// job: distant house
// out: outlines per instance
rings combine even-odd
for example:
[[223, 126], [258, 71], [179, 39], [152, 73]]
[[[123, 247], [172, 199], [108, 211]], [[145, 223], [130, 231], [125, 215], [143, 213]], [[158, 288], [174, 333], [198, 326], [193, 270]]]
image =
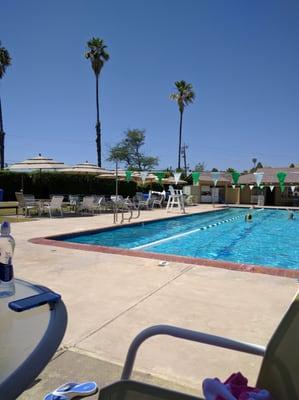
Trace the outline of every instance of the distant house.
[[[257, 202], [256, 196], [264, 196], [264, 204], [269, 206], [273, 205], [280, 206], [299, 206], [299, 167], [289, 168], [287, 167], [273, 168], [267, 167], [269, 168], [261, 168], [256, 171], [264, 173], [262, 181], [263, 189], [255, 187], [250, 191], [249, 185], [257, 184], [256, 182], [254, 174], [246, 174], [241, 176], [239, 180], [239, 184], [246, 184], [245, 188], [240, 192], [240, 204], [253, 204]], [[287, 173], [285, 180], [285, 188], [284, 192], [281, 192], [277, 175], [278, 172], [283, 172]], [[293, 193], [291, 186], [296, 187]], [[271, 192], [270, 186], [275, 186]]]

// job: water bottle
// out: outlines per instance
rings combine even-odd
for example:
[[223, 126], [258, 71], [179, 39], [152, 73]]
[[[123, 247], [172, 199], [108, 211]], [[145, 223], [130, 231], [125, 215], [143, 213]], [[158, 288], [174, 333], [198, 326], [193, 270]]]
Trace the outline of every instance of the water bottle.
[[15, 294], [15, 288], [13, 274], [13, 270], [12, 259], [14, 251], [15, 246], [15, 242], [14, 238], [10, 234], [10, 222], [5, 221], [1, 224], [0, 247], [0, 297], [7, 297], [11, 296]]

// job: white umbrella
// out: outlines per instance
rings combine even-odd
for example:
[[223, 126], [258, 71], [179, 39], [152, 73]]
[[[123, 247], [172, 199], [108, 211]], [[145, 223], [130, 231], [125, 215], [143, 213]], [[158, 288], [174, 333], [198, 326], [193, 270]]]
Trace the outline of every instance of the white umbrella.
[[181, 179], [177, 180], [176, 181], [175, 177], [171, 176], [167, 178], [163, 178], [162, 180], [162, 184], [165, 185], [184, 185], [188, 183], [186, 181]]
[[44, 157], [40, 154], [36, 157], [30, 158], [18, 163], [11, 165], [8, 169], [12, 171], [30, 171], [39, 170], [40, 172], [43, 170], [60, 170], [66, 167], [67, 167], [63, 162], [59, 162], [54, 160], [50, 158]]
[[84, 163], [80, 163], [70, 168], [66, 168], [61, 170], [61, 172], [65, 173], [80, 174], [96, 174], [94, 175], [110, 173], [109, 172], [109, 171], [103, 168], [99, 167], [95, 164], [90, 163], [87, 161]]

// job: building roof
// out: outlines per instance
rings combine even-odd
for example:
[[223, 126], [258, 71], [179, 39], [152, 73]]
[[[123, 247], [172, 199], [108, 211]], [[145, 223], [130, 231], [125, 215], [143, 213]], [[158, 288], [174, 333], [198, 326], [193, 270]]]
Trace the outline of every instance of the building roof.
[[[200, 182], [213, 182], [212, 173], [210, 172], [204, 171], [200, 173]], [[231, 183], [231, 176], [229, 173], [225, 172], [219, 171], [220, 175], [218, 182], [221, 183]]]
[[[257, 172], [263, 172], [264, 174], [262, 181], [262, 183], [271, 184], [278, 184], [279, 182], [277, 176], [277, 172], [284, 172], [288, 174], [285, 179], [285, 183], [294, 184], [299, 184], [299, 167], [291, 168], [286, 167], [278, 168], [272, 168], [268, 167], [266, 168], [261, 168], [257, 169]], [[256, 180], [254, 174], [250, 173], [251, 174], [245, 174], [240, 176], [239, 181], [240, 184], [255, 184]]]

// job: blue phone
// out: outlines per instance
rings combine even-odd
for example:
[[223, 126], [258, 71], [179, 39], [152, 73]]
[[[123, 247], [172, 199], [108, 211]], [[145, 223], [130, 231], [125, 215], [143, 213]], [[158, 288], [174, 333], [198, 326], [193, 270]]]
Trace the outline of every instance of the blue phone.
[[10, 302], [8, 305], [10, 309], [17, 312], [21, 312], [27, 310], [46, 304], [53, 305], [51, 304], [56, 303], [61, 300], [61, 296], [58, 294], [54, 292], [49, 291], [28, 297]]

